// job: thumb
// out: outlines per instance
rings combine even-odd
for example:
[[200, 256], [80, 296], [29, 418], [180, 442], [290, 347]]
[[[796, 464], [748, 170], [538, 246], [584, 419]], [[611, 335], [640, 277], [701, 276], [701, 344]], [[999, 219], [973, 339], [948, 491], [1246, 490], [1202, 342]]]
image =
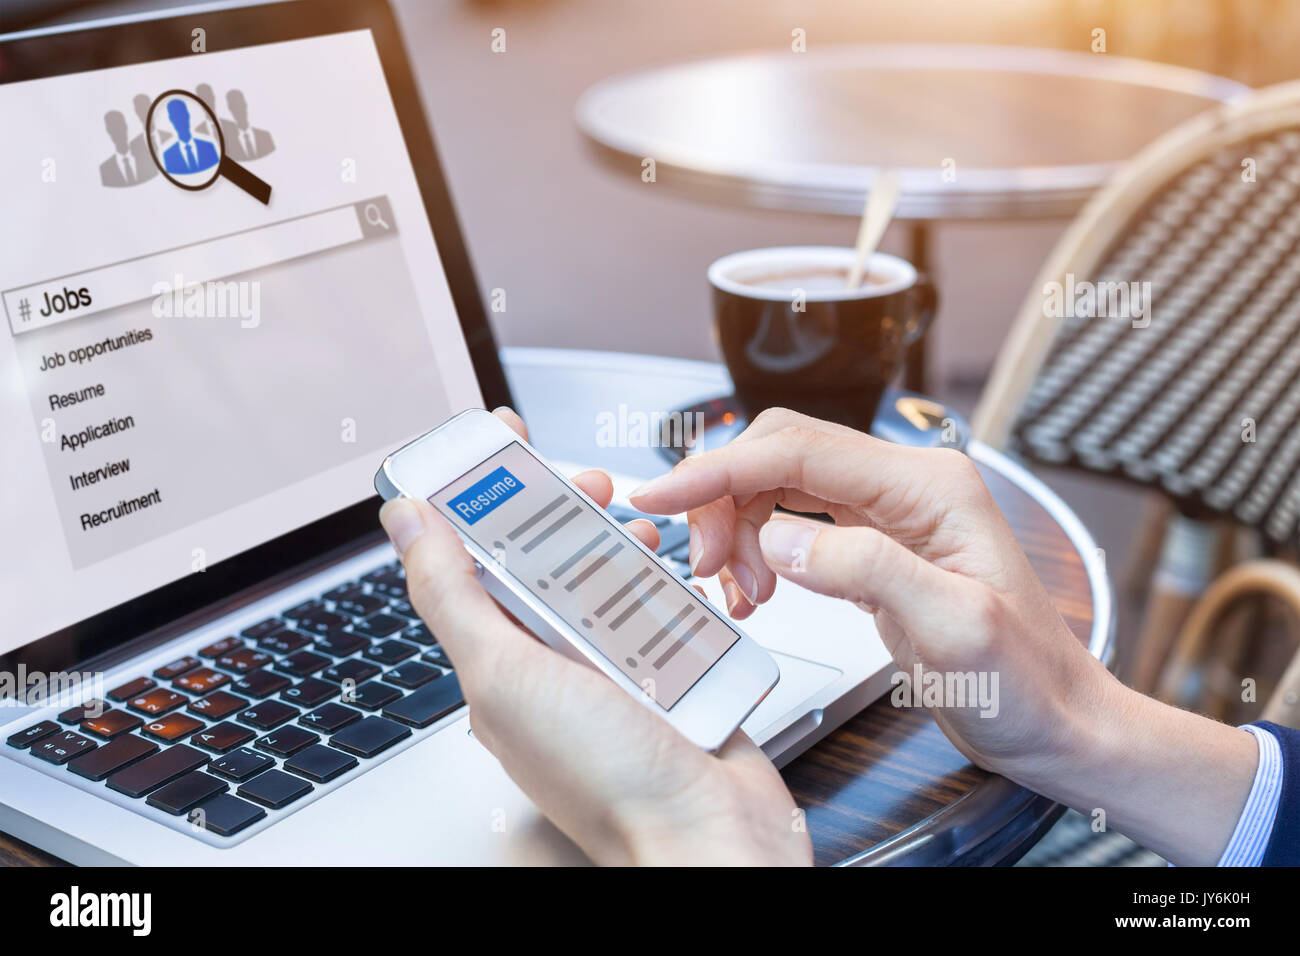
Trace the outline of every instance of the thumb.
[[934, 633], [934, 627], [951, 623], [954, 593], [962, 582], [953, 575], [929, 563], [879, 530], [868, 527], [839, 527], [818, 522], [782, 518], [769, 521], [760, 531], [760, 546], [765, 561], [776, 573], [814, 592], [847, 599], [872, 609], [883, 609], [905, 629], [913, 633]]

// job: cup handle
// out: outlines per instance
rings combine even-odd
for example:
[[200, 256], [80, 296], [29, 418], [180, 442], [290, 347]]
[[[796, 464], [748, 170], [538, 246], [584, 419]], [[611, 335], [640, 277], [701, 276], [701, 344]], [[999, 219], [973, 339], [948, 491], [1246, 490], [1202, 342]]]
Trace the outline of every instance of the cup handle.
[[931, 323], [937, 310], [937, 291], [927, 274], [918, 272], [916, 282], [910, 291], [919, 302], [917, 309], [917, 317], [909, 323], [904, 333], [903, 343], [909, 347], [922, 337]]

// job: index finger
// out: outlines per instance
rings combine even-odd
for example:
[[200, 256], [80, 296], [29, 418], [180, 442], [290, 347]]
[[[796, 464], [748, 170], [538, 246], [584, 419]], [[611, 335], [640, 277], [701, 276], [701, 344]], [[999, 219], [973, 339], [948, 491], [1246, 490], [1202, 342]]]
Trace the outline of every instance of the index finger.
[[672, 514], [696, 508], [725, 495], [740, 496], [789, 489], [800, 491], [830, 503], [855, 505], [873, 512], [917, 474], [916, 450], [889, 443], [862, 433], [843, 434], [800, 426], [788, 426], [746, 441], [734, 443], [684, 460], [672, 471], [636, 489], [628, 498], [638, 509], [651, 513]]

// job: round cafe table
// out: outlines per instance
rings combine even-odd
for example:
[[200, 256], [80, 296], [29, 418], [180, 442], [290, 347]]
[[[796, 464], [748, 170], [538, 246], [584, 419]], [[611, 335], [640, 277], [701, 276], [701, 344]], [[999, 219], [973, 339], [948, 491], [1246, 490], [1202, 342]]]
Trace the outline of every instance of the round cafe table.
[[[975, 45], [821, 45], [810, 39], [807, 51], [736, 55], [613, 76], [586, 89], [576, 105], [577, 124], [603, 160], [624, 175], [641, 177], [645, 159], [654, 160], [655, 182], [710, 200], [791, 211], [861, 216], [866, 193], [882, 167], [899, 168], [902, 189], [895, 218], [908, 222], [911, 262], [929, 272], [929, 225], [942, 220], [995, 220], [1072, 217], [1121, 164], [1154, 138], [1198, 112], [1248, 93], [1250, 88], [1230, 80], [1185, 68], [1099, 53]], [[915, 348], [907, 384], [925, 392], [923, 352]]]

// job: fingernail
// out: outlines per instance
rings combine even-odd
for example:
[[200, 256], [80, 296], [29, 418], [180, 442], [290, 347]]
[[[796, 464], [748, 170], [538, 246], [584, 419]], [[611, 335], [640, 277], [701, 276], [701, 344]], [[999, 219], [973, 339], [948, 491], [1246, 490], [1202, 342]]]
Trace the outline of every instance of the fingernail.
[[727, 604], [728, 612], [733, 615], [741, 598], [740, 592], [734, 582], [728, 580], [723, 587], [724, 595]]
[[779, 519], [766, 523], [760, 531], [760, 546], [765, 559], [771, 564], [799, 571], [807, 569], [812, 547], [819, 530], [801, 521]]
[[704, 546], [701, 533], [695, 525], [691, 524], [689, 527], [689, 546], [688, 561], [691, 573], [694, 575], [697, 567], [704, 554]]
[[751, 604], [757, 607], [757, 583], [755, 574], [747, 565], [739, 563], [728, 565], [737, 586]]
[[380, 509], [380, 520], [399, 556], [404, 556], [409, 548], [425, 529], [422, 517], [414, 502], [407, 498], [401, 497], [386, 502]]
[[629, 500], [649, 494], [658, 486], [659, 486], [668, 475], [662, 475], [642, 484], [631, 492], [628, 496]]

